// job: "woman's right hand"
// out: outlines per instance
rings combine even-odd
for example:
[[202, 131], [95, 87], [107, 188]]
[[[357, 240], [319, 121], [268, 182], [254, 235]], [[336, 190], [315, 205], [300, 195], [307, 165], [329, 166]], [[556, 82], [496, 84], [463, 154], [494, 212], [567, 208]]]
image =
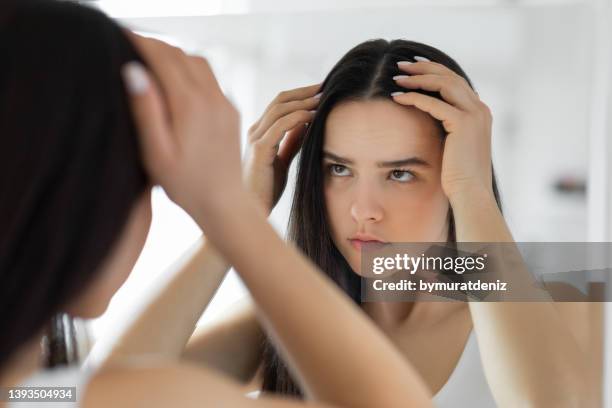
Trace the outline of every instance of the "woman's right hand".
[[258, 121], [251, 126], [248, 132], [248, 138], [243, 170], [245, 184], [263, 206], [267, 215], [271, 212], [282, 194], [286, 185], [288, 172], [291, 162], [301, 147], [306, 128], [305, 125], [311, 121], [319, 101], [318, 92], [320, 84], [309, 86], [281, 92], [268, 106]]
[[131, 107], [140, 138], [144, 165], [154, 183], [162, 186], [170, 198], [195, 218], [210, 220], [218, 211], [247, 194], [242, 178], [241, 167], [238, 113], [222, 92], [208, 63], [204, 58], [189, 56], [179, 49], [160, 41], [128, 33], [149, 67], [150, 73], [140, 64], [133, 62], [126, 64], [123, 74], [131, 97]]

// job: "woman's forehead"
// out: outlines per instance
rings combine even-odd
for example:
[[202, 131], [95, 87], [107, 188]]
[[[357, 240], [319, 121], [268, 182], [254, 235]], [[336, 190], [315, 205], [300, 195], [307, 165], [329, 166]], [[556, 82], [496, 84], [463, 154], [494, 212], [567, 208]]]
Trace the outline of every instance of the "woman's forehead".
[[374, 160], [389, 161], [403, 158], [409, 155], [417, 155], [428, 156], [437, 153], [441, 147], [441, 142], [435, 120], [425, 113], [415, 108], [402, 106], [389, 100], [377, 99], [379, 100], [356, 101], [347, 102], [334, 107], [328, 116], [325, 128], [324, 149], [339, 156], [347, 157], [357, 160]]

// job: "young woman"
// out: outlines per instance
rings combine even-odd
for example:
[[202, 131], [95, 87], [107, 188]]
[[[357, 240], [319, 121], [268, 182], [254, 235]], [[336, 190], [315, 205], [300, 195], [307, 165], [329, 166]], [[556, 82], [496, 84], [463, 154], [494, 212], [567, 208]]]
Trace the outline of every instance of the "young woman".
[[[360, 249], [369, 241], [396, 242], [513, 242], [504, 220], [491, 163], [491, 112], [473, 89], [470, 80], [454, 60], [437, 49], [416, 42], [374, 40], [356, 46], [339, 61], [321, 84], [280, 93], [249, 131], [249, 154], [246, 159], [245, 179], [266, 213], [271, 211], [285, 187], [288, 165], [301, 147], [295, 192], [289, 226], [289, 238], [362, 308], [424, 378], [438, 406], [590, 406], [592, 402], [586, 365], [584, 332], [574, 330], [577, 304], [458, 302], [359, 302]], [[152, 300], [151, 305], [122, 337], [110, 358], [110, 362], [145, 351], [211, 364], [243, 381], [249, 381], [258, 368], [264, 396], [270, 392], [297, 395], [303, 393], [274, 347], [263, 341], [255, 313], [247, 307], [215, 326], [198, 331], [189, 341], [195, 324], [228, 268], [208, 241], [200, 244], [189, 262], [179, 268], [170, 285]], [[321, 342], [325, 328], [304, 334]], [[276, 299], [277, 306], [283, 310], [294, 306]], [[313, 313], [319, 306], [314, 296], [311, 303]], [[293, 271], [288, 267], [287, 279], [294, 279]], [[348, 322], [338, 319], [341, 328]], [[329, 361], [330, 370], [338, 369]]]
[[[388, 341], [298, 250], [284, 244], [264, 218], [241, 183], [238, 114], [223, 95], [205, 59], [191, 57], [163, 43], [131, 35], [138, 53], [128, 39], [128, 34], [101, 13], [64, 1], [10, 0], [0, 5], [0, 48], [4, 60], [0, 67], [0, 290], [0, 388], [19, 386], [77, 386], [78, 402], [85, 407], [147, 406], [315, 407], [430, 406], [430, 398], [421, 380]], [[40, 366], [40, 341], [52, 316], [62, 311], [72, 316], [92, 317], [104, 312], [111, 297], [126, 278], [142, 248], [151, 221], [150, 190], [153, 184], [161, 184], [171, 198], [192, 216], [228, 260], [237, 267], [259, 305], [261, 321], [310, 398], [309, 404], [277, 398], [247, 399], [237, 383], [203, 366], [184, 365], [170, 360], [142, 360], [136, 365], [123, 365], [96, 372], [73, 369], [42, 370]], [[299, 287], [288, 285], [283, 272], [290, 267]], [[307, 333], [319, 328], [323, 330], [322, 341], [308, 338]], [[264, 248], [275, 252], [276, 257], [261, 257]], [[381, 364], [385, 372], [371, 371], [371, 364]], [[277, 302], [291, 303], [292, 308], [279, 309]], [[325, 361], [343, 370], [330, 370]], [[119, 73], [123, 72], [129, 98]], [[359, 335], [364, 343], [350, 342]], [[318, 308], [309, 308], [314, 297]], [[240, 234], [244, 241], [233, 239]]]

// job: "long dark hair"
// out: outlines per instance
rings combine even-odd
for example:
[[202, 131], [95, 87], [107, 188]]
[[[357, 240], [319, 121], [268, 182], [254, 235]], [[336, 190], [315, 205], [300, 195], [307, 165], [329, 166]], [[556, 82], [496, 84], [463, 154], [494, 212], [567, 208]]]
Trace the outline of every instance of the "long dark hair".
[[[323, 192], [322, 152], [326, 119], [334, 106], [350, 100], [391, 99], [391, 92], [406, 90], [397, 85], [392, 77], [402, 73], [397, 66], [397, 61], [415, 61], [414, 56], [421, 56], [446, 66], [464, 78], [473, 87], [467, 75], [453, 59], [438, 49], [421, 43], [404, 40], [389, 41], [378, 39], [359, 44], [342, 57], [327, 76], [322, 85], [322, 95], [315, 116], [309, 126], [299, 158], [296, 183], [289, 221], [288, 238], [292, 241], [357, 304], [361, 304], [360, 279], [352, 270], [332, 241]], [[267, 337], [263, 349], [263, 379], [262, 392], [272, 392], [302, 397], [302, 392], [271, 342]], [[448, 215], [449, 227], [449, 242], [455, 242], [454, 220], [451, 208]], [[502, 209], [496, 179], [493, 172], [492, 187], [497, 204]], [[440, 93], [417, 90], [422, 93], [441, 99]], [[436, 121], [442, 139], [446, 136], [441, 123]]]
[[[61, 345], [52, 343], [63, 333], [71, 336], [64, 317], [52, 318], [87, 288], [125, 225], [130, 211], [149, 183], [140, 159], [137, 135], [119, 71], [128, 60], [141, 60], [120, 27], [99, 11], [69, 2], [48, 0], [3, 0], [0, 8], [0, 179], [0, 371], [22, 345], [50, 327], [48, 342], [53, 349], [62, 350]], [[59, 363], [67, 358], [49, 359]]]

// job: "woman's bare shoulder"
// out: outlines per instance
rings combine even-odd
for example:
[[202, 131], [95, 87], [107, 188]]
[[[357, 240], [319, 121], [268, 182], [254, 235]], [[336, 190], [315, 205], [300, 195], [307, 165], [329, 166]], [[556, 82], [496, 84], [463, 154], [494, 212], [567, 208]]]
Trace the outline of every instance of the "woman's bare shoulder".
[[227, 406], [238, 408], [294, 408], [308, 406], [315, 408], [332, 408], [318, 403], [303, 404], [277, 398], [269, 398], [255, 399], [245, 396], [243, 386], [214, 371], [193, 365], [174, 362], [164, 363], [116, 366], [104, 369], [92, 376], [86, 390], [82, 406], [87, 408], [128, 407], [165, 408], [178, 406], [182, 407]]

